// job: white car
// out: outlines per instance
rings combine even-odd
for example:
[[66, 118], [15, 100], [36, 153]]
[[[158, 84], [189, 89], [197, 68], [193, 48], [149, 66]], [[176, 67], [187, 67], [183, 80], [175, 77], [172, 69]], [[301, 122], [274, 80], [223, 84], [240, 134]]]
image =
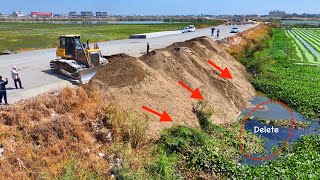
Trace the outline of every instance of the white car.
[[185, 28], [189, 29], [188, 30], [188, 32], [195, 32], [196, 31], [196, 27], [193, 25], [191, 25]]
[[183, 28], [178, 31], [181, 31], [182, 33], [186, 33], [190, 31], [186, 28]]
[[196, 30], [195, 26], [193, 25], [189, 25], [191, 26], [185, 27], [179, 30], [180, 31], [183, 33], [191, 32], [195, 32]]
[[239, 33], [240, 32], [238, 28], [234, 27], [235, 28], [232, 28], [230, 33]]

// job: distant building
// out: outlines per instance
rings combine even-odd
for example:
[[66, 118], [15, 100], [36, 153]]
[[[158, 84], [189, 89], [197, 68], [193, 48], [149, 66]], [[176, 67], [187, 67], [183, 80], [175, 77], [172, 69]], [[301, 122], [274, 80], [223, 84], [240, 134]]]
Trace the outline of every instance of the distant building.
[[54, 14], [53, 17], [56, 18], [64, 18], [69, 17], [64, 14]]
[[78, 17], [77, 12], [69, 12], [69, 17], [72, 18], [77, 18]]
[[96, 18], [107, 18], [108, 16], [108, 12], [96, 12]]
[[287, 15], [286, 12], [277, 10], [278, 11], [273, 11], [269, 12], [269, 17], [273, 17], [282, 18], [286, 16]]
[[21, 11], [14, 11], [12, 14], [13, 17], [20, 17], [18, 18], [23, 17], [25, 16], [23, 12]]
[[51, 12], [31, 12], [31, 17], [36, 18], [53, 18], [53, 13]]
[[80, 13], [81, 18], [93, 18], [94, 17], [93, 12], [85, 11], [84, 11]]
[[10, 17], [10, 15], [8, 14], [1, 14], [0, 12], [0, 17]]

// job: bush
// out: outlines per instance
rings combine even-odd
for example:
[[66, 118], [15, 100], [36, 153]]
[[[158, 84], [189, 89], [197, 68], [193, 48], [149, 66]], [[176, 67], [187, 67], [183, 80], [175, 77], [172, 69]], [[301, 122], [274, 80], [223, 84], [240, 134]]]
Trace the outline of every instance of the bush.
[[267, 51], [258, 51], [254, 53], [253, 57], [248, 60], [246, 64], [247, 70], [252, 73], [255, 77], [260, 74], [262, 74], [265, 70], [266, 66], [270, 63], [272, 59], [271, 58]]
[[152, 177], [152, 179], [159, 180], [165, 179], [166, 180], [171, 180], [182, 179], [179, 175], [178, 171], [176, 170], [177, 166], [178, 157], [175, 155], [168, 156], [166, 152], [162, 150], [161, 149], [158, 153], [160, 154], [156, 161], [151, 164], [148, 169], [148, 171]]
[[148, 119], [142, 120], [135, 114], [134, 114], [124, 111], [118, 109], [113, 106], [110, 106], [106, 108], [106, 123], [109, 123], [111, 127], [113, 133], [113, 137], [115, 140], [127, 143], [130, 143], [133, 148], [137, 148], [141, 147], [145, 142], [146, 144], [146, 133], [148, 126]]
[[202, 146], [206, 144], [208, 142], [209, 136], [199, 130], [194, 129], [182, 126], [174, 126], [173, 128], [164, 131], [160, 140], [160, 145], [164, 148], [167, 153], [180, 153], [185, 151], [186, 150], [191, 147], [198, 146]]

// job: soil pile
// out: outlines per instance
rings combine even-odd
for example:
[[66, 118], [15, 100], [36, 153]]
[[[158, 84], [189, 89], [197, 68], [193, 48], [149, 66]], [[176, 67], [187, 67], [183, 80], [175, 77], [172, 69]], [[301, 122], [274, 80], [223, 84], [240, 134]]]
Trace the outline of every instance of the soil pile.
[[103, 81], [104, 85], [112, 87], [113, 86], [118, 87], [122, 87], [130, 85], [134, 85], [142, 81], [145, 77], [145, 72], [143, 68], [136, 62], [139, 61], [135, 58], [127, 56], [124, 54], [119, 54], [113, 56], [109, 58], [109, 62], [111, 62], [106, 66], [105, 66], [103, 71], [99, 71], [96, 76], [96, 79], [99, 79], [102, 83]]
[[[158, 135], [163, 128], [167, 128], [177, 124], [191, 126], [200, 126], [196, 116], [192, 111], [193, 105], [198, 102], [190, 99], [191, 93], [179, 85], [177, 81], [182, 81], [193, 89], [199, 88], [207, 105], [207, 110], [213, 111], [212, 122], [222, 124], [234, 122], [240, 110], [246, 106], [249, 99], [253, 96], [255, 92], [252, 86], [246, 79], [246, 72], [243, 66], [216, 43], [208, 37], [202, 37], [183, 42], [173, 44], [165, 48], [153, 51], [139, 58], [134, 58], [123, 54], [114, 56], [109, 58], [110, 63], [101, 69], [101, 71], [90, 81], [89, 86], [100, 92], [105, 98], [105, 100], [126, 110], [132, 110], [140, 114], [148, 114], [151, 121], [149, 135]], [[147, 106], [161, 113], [166, 110], [173, 120], [173, 123], [167, 123], [163, 124], [159, 123], [159, 117], [148, 113], [142, 110], [141, 106]], [[228, 67], [234, 79], [224, 79], [218, 76], [222, 73], [208, 64], [209, 59], [223, 69]]]

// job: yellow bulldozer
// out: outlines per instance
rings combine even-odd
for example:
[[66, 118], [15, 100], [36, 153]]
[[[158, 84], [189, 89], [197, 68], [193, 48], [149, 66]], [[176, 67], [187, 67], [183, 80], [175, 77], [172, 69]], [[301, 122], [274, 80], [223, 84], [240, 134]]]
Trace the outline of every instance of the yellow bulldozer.
[[104, 65], [108, 62], [107, 58], [102, 55], [100, 50], [97, 44], [94, 44], [94, 48], [90, 48], [88, 40], [86, 44], [82, 43], [80, 35], [62, 35], [58, 37], [59, 41], [59, 46], [56, 50], [56, 55], [58, 58], [54, 60], [51, 60], [50, 65], [51, 69], [55, 70], [56, 72], [61, 73], [72, 78], [76, 80], [81, 84], [88, 83], [91, 78], [96, 75], [97, 71]]

